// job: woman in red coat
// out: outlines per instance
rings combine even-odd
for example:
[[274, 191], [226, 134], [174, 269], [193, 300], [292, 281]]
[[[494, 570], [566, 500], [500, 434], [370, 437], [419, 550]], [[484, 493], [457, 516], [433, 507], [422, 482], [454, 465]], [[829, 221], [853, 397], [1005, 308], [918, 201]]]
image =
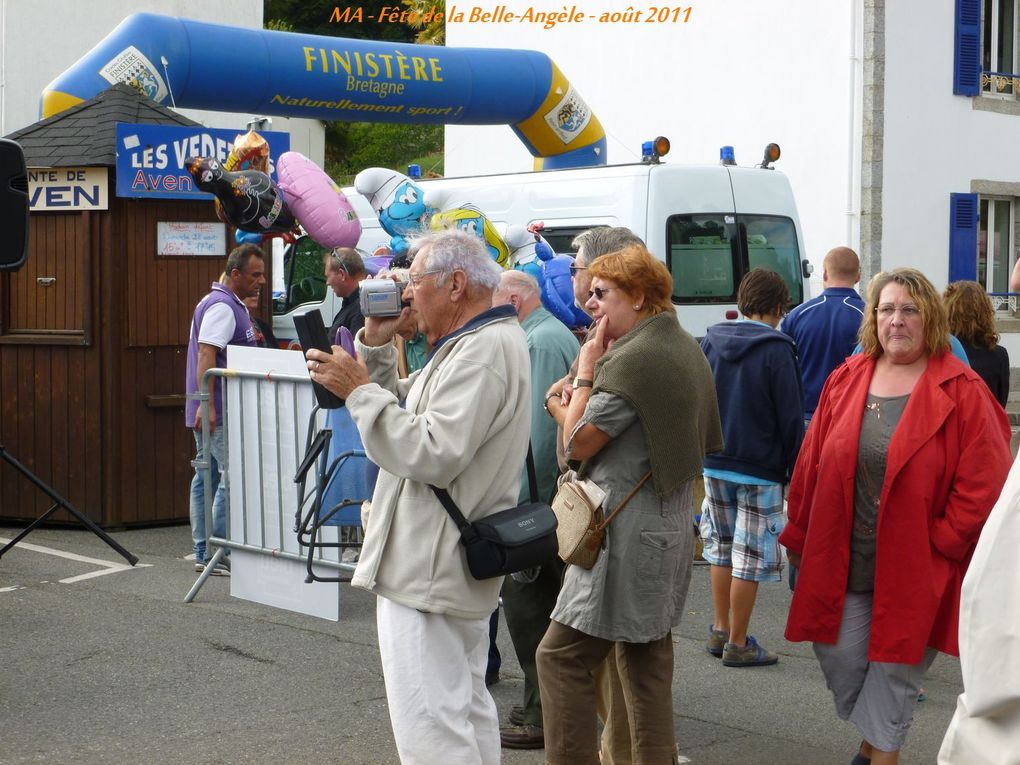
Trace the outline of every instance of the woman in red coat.
[[949, 352], [947, 316], [937, 291], [919, 271], [903, 268], [878, 274], [871, 282], [861, 337], [862, 353], [849, 359], [829, 376], [796, 465], [789, 493], [789, 521], [780, 538], [792, 564], [800, 567], [785, 634], [790, 641], [811, 640], [841, 718], [853, 722], [864, 739], [852, 765], [896, 763], [912, 719], [918, 687], [937, 650], [958, 656], [957, 629], [961, 582], [977, 539], [1011, 466], [1009, 421], [982, 380]]

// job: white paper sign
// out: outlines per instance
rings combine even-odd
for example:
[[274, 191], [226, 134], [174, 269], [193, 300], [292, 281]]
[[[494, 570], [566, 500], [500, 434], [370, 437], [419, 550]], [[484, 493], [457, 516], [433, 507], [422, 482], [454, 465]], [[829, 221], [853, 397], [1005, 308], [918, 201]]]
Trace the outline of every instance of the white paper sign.
[[226, 228], [224, 223], [202, 222], [157, 222], [157, 254], [163, 256], [189, 256], [226, 257]]

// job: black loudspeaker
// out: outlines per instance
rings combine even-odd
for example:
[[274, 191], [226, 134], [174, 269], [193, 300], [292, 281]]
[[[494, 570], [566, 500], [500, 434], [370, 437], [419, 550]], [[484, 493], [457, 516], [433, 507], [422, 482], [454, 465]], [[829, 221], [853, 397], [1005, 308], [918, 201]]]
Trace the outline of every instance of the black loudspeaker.
[[11, 140], [0, 138], [0, 231], [3, 235], [0, 239], [0, 271], [13, 271], [19, 269], [26, 262], [29, 230], [29, 207], [28, 184], [24, 154], [19, 144]]

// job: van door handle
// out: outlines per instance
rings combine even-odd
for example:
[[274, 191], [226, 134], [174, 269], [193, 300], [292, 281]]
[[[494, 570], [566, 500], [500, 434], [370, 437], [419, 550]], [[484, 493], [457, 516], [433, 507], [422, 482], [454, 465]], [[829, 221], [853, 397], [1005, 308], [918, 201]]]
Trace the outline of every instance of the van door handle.
[[36, 281], [40, 285], [44, 287], [52, 286], [56, 281], [56, 277], [37, 277]]

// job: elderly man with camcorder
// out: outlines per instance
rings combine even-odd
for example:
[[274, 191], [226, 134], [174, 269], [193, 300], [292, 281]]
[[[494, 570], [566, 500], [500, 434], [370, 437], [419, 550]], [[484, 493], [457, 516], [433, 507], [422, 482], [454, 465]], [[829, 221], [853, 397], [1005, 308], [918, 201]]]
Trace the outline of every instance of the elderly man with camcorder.
[[391, 341], [401, 317], [366, 316], [366, 327], [356, 336], [357, 361], [335, 348], [333, 355], [312, 349], [306, 352], [311, 378], [345, 400], [371, 460], [381, 466], [362, 552], [352, 583], [376, 593], [378, 638], [394, 736], [402, 763], [433, 763], [437, 757], [456, 763], [499, 763], [500, 743], [496, 706], [484, 685], [489, 615], [496, 609], [501, 578], [474, 579], [469, 571], [460, 533], [431, 488], [446, 489], [465, 517], [472, 522], [516, 505], [530, 429], [530, 365], [525, 337], [511, 306], [490, 307], [501, 272], [475, 236], [449, 229], [422, 237], [412, 246], [413, 261], [403, 299], [411, 304], [433, 349], [424, 367], [403, 381], [397, 377], [397, 352]]

